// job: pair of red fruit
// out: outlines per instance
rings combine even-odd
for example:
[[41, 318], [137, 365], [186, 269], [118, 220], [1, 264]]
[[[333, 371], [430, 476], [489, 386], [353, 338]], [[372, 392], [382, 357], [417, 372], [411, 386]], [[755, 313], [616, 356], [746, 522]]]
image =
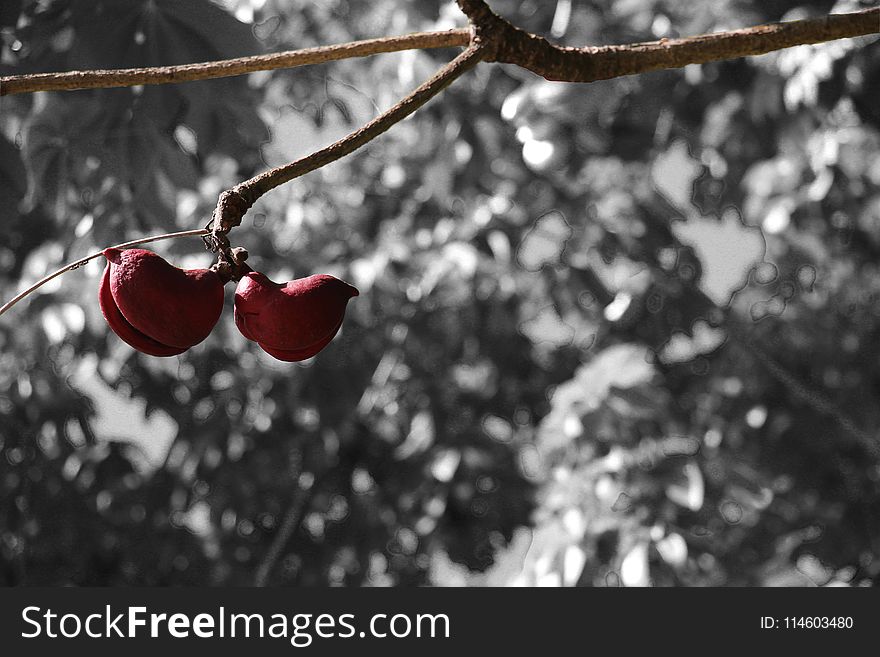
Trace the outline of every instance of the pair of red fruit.
[[[108, 261], [99, 289], [99, 301], [102, 312], [109, 325], [121, 339], [139, 351], [152, 356], [173, 356], [181, 353], [205, 339], [219, 319], [224, 304], [223, 279], [212, 269], [180, 269], [153, 252], [142, 249], [123, 250], [108, 248], [103, 252]], [[240, 332], [276, 359], [292, 362], [313, 357], [330, 342], [340, 328], [348, 300], [359, 294], [356, 288], [332, 276], [319, 274], [281, 284], [256, 271], [249, 271], [240, 280], [235, 291], [234, 320]]]

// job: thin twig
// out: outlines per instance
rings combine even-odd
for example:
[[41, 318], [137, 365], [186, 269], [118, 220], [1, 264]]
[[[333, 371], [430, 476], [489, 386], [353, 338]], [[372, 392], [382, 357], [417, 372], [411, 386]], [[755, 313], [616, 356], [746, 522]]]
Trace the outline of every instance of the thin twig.
[[[214, 233], [225, 234], [233, 227], [239, 225], [244, 212], [262, 195], [278, 186], [333, 162], [351, 153], [377, 137], [421, 107], [461, 75], [475, 66], [484, 57], [481, 48], [472, 45], [456, 57], [431, 78], [391, 108], [357, 130], [328, 146], [294, 162], [271, 169], [237, 185], [222, 196], [214, 215]], [[240, 203], [232, 203], [231, 199], [238, 199]]]
[[75, 90], [175, 83], [235, 76], [260, 71], [287, 68], [412, 49], [425, 49], [464, 46], [468, 45], [470, 38], [468, 28], [444, 31], [415, 33], [407, 35], [380, 38], [292, 51], [217, 61], [148, 68], [76, 71], [0, 77], [0, 96], [41, 91]]
[[869, 453], [876, 459], [880, 457], [880, 436], [865, 430], [830, 397], [826, 391], [813, 387], [799, 379], [777, 359], [761, 346], [757, 342], [745, 328], [735, 321], [729, 321], [725, 327], [732, 342], [736, 344], [754, 358], [780, 383], [796, 398], [807, 404], [813, 409], [831, 418]]
[[[41, 279], [0, 307], [0, 315], [2, 315], [17, 303], [48, 282], [67, 272], [78, 268], [103, 255], [103, 250], [82, 258], [59, 269]], [[113, 246], [107, 248], [127, 249], [138, 245], [161, 240], [190, 236], [205, 236], [209, 231], [205, 229], [195, 229], [142, 238]]]
[[264, 587], [277, 562], [293, 535], [300, 526], [307, 510], [324, 477], [323, 476], [313, 481], [309, 487], [303, 488], [298, 484], [289, 507], [277, 533], [274, 537], [264, 558], [257, 569], [253, 583], [257, 587]]

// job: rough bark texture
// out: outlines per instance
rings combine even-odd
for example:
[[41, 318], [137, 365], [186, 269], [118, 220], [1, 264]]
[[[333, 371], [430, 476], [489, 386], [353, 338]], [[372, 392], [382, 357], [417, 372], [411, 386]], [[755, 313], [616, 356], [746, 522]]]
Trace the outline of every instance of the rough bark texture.
[[795, 46], [880, 33], [880, 9], [797, 21], [769, 24], [750, 28], [695, 37], [625, 45], [575, 48], [555, 46], [542, 37], [521, 30], [497, 15], [481, 0], [458, 0], [459, 6], [473, 23], [475, 38], [487, 52], [486, 60], [518, 65], [553, 81], [588, 82], [664, 69], [679, 68], [687, 65], [757, 55]]

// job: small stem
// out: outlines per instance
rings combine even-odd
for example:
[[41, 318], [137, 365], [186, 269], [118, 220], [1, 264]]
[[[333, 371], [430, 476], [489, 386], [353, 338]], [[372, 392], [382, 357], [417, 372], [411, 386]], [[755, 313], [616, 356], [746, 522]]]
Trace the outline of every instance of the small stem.
[[467, 28], [444, 31], [415, 33], [407, 35], [379, 38], [326, 46], [225, 60], [161, 67], [108, 70], [75, 71], [0, 77], [0, 96], [41, 91], [78, 90], [85, 89], [123, 87], [152, 84], [164, 84], [229, 77], [260, 71], [287, 68], [412, 49], [424, 49], [467, 46], [470, 41], [470, 32]]
[[[67, 265], [46, 276], [20, 293], [0, 308], [0, 315], [2, 315], [14, 305], [48, 282], [68, 271], [74, 270], [103, 255], [104, 249]], [[138, 245], [161, 240], [190, 236], [206, 236], [210, 231], [203, 229], [189, 230], [142, 238], [119, 244], [106, 248], [125, 249], [130, 248]]]
[[483, 57], [483, 50], [478, 46], [470, 46], [429, 79], [391, 108], [357, 130], [328, 146], [296, 161], [271, 169], [237, 185], [223, 194], [214, 213], [213, 234], [225, 234], [233, 227], [239, 225], [243, 215], [252, 204], [264, 194], [278, 186], [333, 162], [351, 153], [377, 137], [424, 105], [461, 75], [475, 66]]

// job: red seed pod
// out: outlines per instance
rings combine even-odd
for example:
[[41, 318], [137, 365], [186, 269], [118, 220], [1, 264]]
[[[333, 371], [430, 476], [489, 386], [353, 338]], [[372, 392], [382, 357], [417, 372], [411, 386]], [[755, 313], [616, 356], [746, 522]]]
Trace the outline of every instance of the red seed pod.
[[262, 349], [277, 359], [291, 362], [303, 360], [314, 356], [330, 342], [340, 328], [348, 300], [360, 293], [356, 288], [332, 276], [319, 274], [281, 284], [272, 281], [262, 273], [252, 271], [242, 276], [235, 293], [234, 316], [236, 326], [247, 339], [257, 342]]
[[110, 248], [103, 252], [108, 261], [100, 285], [99, 300], [102, 311], [109, 325], [120, 338], [139, 351], [154, 356], [170, 356], [179, 354], [205, 339], [219, 318], [224, 304], [223, 284], [216, 272], [206, 269], [183, 270], [172, 265], [155, 253], [142, 249], [121, 250]]

